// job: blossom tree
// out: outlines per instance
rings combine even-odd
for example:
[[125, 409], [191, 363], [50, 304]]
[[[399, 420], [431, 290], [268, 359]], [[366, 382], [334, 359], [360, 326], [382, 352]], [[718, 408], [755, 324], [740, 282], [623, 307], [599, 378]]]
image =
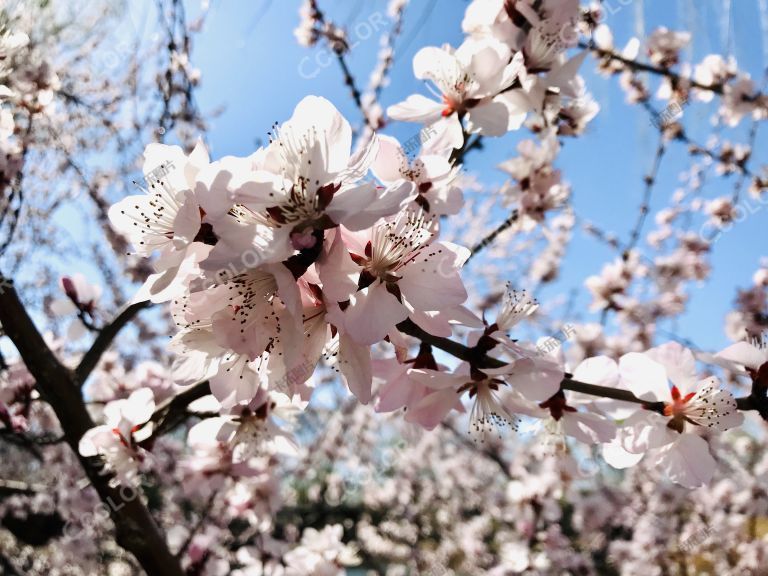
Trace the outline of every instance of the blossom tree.
[[[196, 104], [202, 74], [194, 66], [193, 40], [204, 34], [208, 4], [197, 10], [181, 0], [160, 0], [146, 9], [158, 32], [149, 40], [120, 26], [133, 7], [21, 0], [0, 8], [0, 444], [0, 567], [9, 574], [289, 575], [372, 574], [758, 574], [768, 560], [765, 424], [768, 419], [767, 264], [764, 260], [724, 321], [729, 346], [708, 351], [670, 329], [689, 309], [693, 285], [712, 278], [717, 240], [765, 202], [768, 173], [756, 156], [760, 124], [768, 115], [768, 96], [731, 55], [693, 57], [691, 33], [662, 26], [617, 45], [607, 3], [572, 0], [473, 0], [453, 14], [460, 45], [419, 46], [410, 64], [423, 89], [383, 105], [411, 2], [390, 0], [378, 58], [367, 88], [361, 89], [349, 63], [358, 43], [318, 0], [301, 1], [295, 37], [303, 47], [333, 55], [354, 106], [355, 119], [325, 95], [298, 94], [291, 113], [270, 127], [269, 138], [240, 155], [217, 155], [207, 141], [211, 116]], [[657, 142], [635, 217], [626, 230], [606, 231], [583, 212], [563, 164], [564, 151], [582, 146], [601, 113], [600, 98], [589, 93], [600, 75], [617, 83], [628, 105], [646, 115]], [[552, 295], [577, 234], [608, 249], [608, 262], [590, 262], [565, 300]], [[506, 146], [501, 186], [486, 186], [472, 161]], [[684, 166], [682, 185], [658, 202], [662, 165], [672, 157]], [[695, 141], [682, 107], [699, 107], [712, 118], [706, 143]], [[417, 125], [416, 141], [395, 138], [398, 125]], [[703, 185], [713, 179], [733, 189], [715, 197]], [[88, 233], [72, 235], [73, 205]], [[98, 64], [106, 49], [120, 64]]]

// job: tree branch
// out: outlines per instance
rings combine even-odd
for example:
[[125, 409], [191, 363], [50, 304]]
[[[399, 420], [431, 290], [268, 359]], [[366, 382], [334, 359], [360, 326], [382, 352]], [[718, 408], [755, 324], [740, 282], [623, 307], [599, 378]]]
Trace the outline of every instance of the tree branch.
[[[489, 356], [479, 347], [469, 347], [446, 338], [434, 336], [425, 331], [409, 319], [396, 325], [400, 331], [442, 350], [460, 359], [468, 362], [478, 369], [503, 367], [505, 363]], [[645, 409], [657, 412], [663, 412], [664, 403], [648, 401], [638, 398], [631, 391], [596, 385], [573, 380], [572, 376], [566, 373], [560, 385], [560, 390], [568, 390], [605, 398], [610, 398], [642, 405]], [[765, 402], [761, 403], [752, 398], [737, 399], [740, 409], [747, 410], [759, 410], [761, 405], [765, 407]]]
[[519, 211], [516, 209], [512, 211], [509, 217], [505, 220], [479, 242], [471, 248], [471, 253], [467, 261], [468, 262], [478, 253], [488, 246], [504, 231], [510, 228], [519, 218]]
[[[318, 34], [326, 38], [338, 61], [344, 77], [344, 83], [350, 89], [351, 95], [356, 105], [362, 114], [365, 124], [372, 129], [376, 129], [371, 124], [362, 101], [362, 95], [350, 70], [345, 57], [345, 53], [349, 51], [349, 46], [345, 40], [330, 37], [321, 29]], [[326, 25], [325, 15], [320, 9], [316, 0], [312, 0], [310, 4], [313, 11], [313, 15], [317, 22], [323, 25]]]
[[665, 76], [677, 84], [683, 81], [687, 83], [692, 87], [705, 91], [709, 91], [717, 94], [722, 95], [725, 87], [721, 84], [713, 84], [709, 85], [700, 83], [691, 78], [685, 77], [669, 69], [655, 66], [650, 64], [637, 61], [627, 58], [620, 54], [611, 50], [602, 49], [588, 43], [581, 41], [578, 45], [580, 48], [588, 50], [603, 58], [619, 62], [635, 72], [646, 72], [661, 76]]
[[87, 431], [95, 426], [83, 401], [80, 390], [80, 381], [75, 373], [62, 365], [48, 347], [23, 306], [12, 283], [4, 282], [5, 289], [0, 292], [0, 321], [6, 334], [13, 342], [33, 377], [42, 396], [52, 407], [66, 436], [66, 441], [77, 455], [91, 483], [109, 510], [116, 529], [116, 540], [119, 545], [133, 554], [149, 575], [183, 576], [182, 568], [168, 548], [164, 536], [140, 498], [126, 498], [118, 486], [111, 486], [109, 476], [103, 474], [103, 469], [97, 459], [83, 457], [79, 454], [78, 445], [81, 438]]
[[167, 431], [171, 430], [183, 422], [188, 416], [187, 408], [192, 402], [210, 394], [211, 393], [208, 381], [204, 381], [190, 387], [179, 394], [165, 400], [161, 405], [157, 406], [150, 420], [156, 424], [151, 437], [155, 437]]
[[75, 375], [80, 385], [84, 384], [90, 374], [96, 366], [104, 353], [111, 345], [115, 338], [125, 325], [129, 323], [138, 312], [153, 305], [149, 300], [124, 307], [118, 314], [112, 322], [103, 327], [88, 351], [84, 355], [75, 371]]
[[654, 157], [652, 168], [649, 173], [644, 176], [644, 184], [645, 184], [642, 201], [636, 223], [632, 230], [629, 240], [623, 252], [624, 257], [628, 258], [630, 252], [638, 243], [642, 229], [650, 209], [650, 203], [653, 187], [657, 179], [662, 159], [666, 150], [664, 131], [660, 129], [659, 134], [659, 139]]

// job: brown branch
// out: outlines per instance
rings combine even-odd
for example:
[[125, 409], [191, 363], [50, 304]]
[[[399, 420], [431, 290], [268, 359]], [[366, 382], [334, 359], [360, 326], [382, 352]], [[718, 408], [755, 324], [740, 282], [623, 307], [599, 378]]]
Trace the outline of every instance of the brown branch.
[[201, 511], [197, 522], [190, 532], [176, 555], [177, 558], [182, 559], [192, 543], [194, 539], [210, 516], [214, 502], [218, 494], [218, 491], [213, 491], [209, 497], [204, 507]]
[[149, 575], [182, 576], [183, 570], [168, 548], [164, 536], [140, 498], [126, 498], [119, 486], [111, 486], [109, 476], [104, 475], [102, 466], [97, 459], [84, 457], [79, 454], [78, 445], [82, 436], [95, 425], [88, 412], [81, 396], [79, 379], [74, 372], [62, 365], [48, 347], [29, 316], [11, 283], [5, 283], [5, 289], [0, 292], [0, 321], [6, 334], [14, 344], [36, 382], [37, 387], [45, 401], [49, 403], [55, 412], [68, 443], [77, 456], [91, 483], [109, 510], [116, 529], [115, 537], [118, 544], [133, 554]]
[[715, 84], [709, 85], [700, 83], [691, 78], [685, 77], [669, 69], [655, 66], [650, 64], [637, 61], [627, 58], [620, 54], [611, 50], [605, 50], [581, 41], [578, 45], [580, 48], [589, 50], [602, 58], [622, 63], [628, 68], [636, 72], [646, 72], [666, 77], [676, 83], [685, 82], [691, 86], [700, 90], [707, 91], [722, 95], [724, 90], [724, 85], [720, 84]]
[[344, 77], [344, 83], [350, 90], [351, 95], [355, 103], [362, 115], [365, 123], [369, 128], [374, 129], [366, 112], [362, 99], [362, 95], [350, 70], [347, 63], [343, 52], [335, 51], [335, 53]]
[[488, 246], [504, 231], [510, 228], [519, 218], [519, 212], [516, 208], [510, 215], [510, 216], [480, 241], [471, 248], [471, 253], [467, 261], [468, 262], [478, 253]]
[[205, 381], [194, 385], [179, 394], [168, 399], [158, 406], [156, 408], [150, 420], [156, 424], [152, 434], [153, 438], [173, 429], [184, 421], [189, 415], [187, 408], [193, 402], [211, 393], [209, 383]]
[[407, 319], [397, 325], [398, 330], [446, 352], [457, 358], [465, 361], [480, 369], [485, 368], [496, 368], [503, 367], [505, 363], [494, 358], [489, 357], [477, 347], [471, 348], [447, 338], [435, 336], [425, 331], [411, 320]]
[[731, 202], [735, 207], [739, 202], [741, 193], [747, 177], [752, 176], [746, 165], [752, 155], [759, 125], [759, 120], [753, 120], [748, 137], [749, 154], [744, 159], [743, 163], [737, 163], [737, 166], [741, 169], [741, 174], [734, 188]]
[[[323, 33], [322, 29], [317, 31], [319, 35], [325, 37], [334, 53], [338, 61], [344, 77], [344, 83], [350, 89], [351, 95], [356, 105], [362, 114], [365, 124], [372, 129], [376, 129], [371, 124], [362, 101], [362, 95], [350, 70], [345, 58], [345, 53], [349, 51], [349, 47], [346, 41], [330, 37]], [[311, 6], [314, 18], [322, 25], [326, 24], [324, 13], [320, 9], [316, 0], [311, 0]]]
[[[505, 363], [486, 354], [480, 346], [469, 347], [444, 337], [433, 336], [425, 331], [409, 319], [396, 325], [400, 331], [442, 350], [462, 360], [469, 362], [476, 369], [504, 367]], [[566, 374], [560, 385], [561, 390], [569, 390], [595, 396], [614, 399], [639, 404], [646, 409], [658, 412], [663, 411], [663, 403], [647, 401], [636, 397], [631, 391], [580, 382], [572, 379], [571, 374]], [[750, 407], [745, 409], [759, 409]]]
[[567, 374], [560, 385], [561, 390], [568, 390], [590, 395], [618, 400], [642, 405], [645, 409], [657, 412], [663, 412], [664, 406], [663, 402], [646, 401], [636, 397], [631, 391], [591, 384], [573, 380], [571, 374]]
[[650, 209], [650, 202], [652, 191], [657, 179], [662, 159], [666, 150], [666, 143], [663, 130], [659, 130], [659, 138], [651, 170], [644, 178], [645, 184], [642, 201], [636, 223], [632, 230], [629, 240], [623, 252], [624, 259], [628, 258], [630, 252], [638, 243], [642, 229]]
[[483, 149], [483, 137], [481, 134], [477, 134], [473, 139], [470, 138], [470, 134], [464, 130], [464, 140], [461, 148], [453, 150], [449, 159], [452, 165], [458, 166], [464, 162], [464, 159], [467, 153], [474, 149], [481, 150]]
[[80, 385], [84, 384], [90, 374], [96, 366], [104, 353], [110, 346], [115, 338], [125, 325], [129, 323], [138, 312], [153, 305], [150, 301], [146, 301], [127, 306], [117, 315], [113, 321], [103, 327], [88, 351], [84, 355], [75, 371], [75, 375]]

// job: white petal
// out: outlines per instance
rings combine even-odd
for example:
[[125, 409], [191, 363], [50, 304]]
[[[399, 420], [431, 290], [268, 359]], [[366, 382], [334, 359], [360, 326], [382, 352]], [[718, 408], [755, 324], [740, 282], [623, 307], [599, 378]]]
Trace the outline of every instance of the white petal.
[[479, 133], [486, 136], [500, 136], [506, 133], [509, 122], [509, 112], [507, 106], [502, 101], [489, 101], [477, 105], [469, 110], [467, 116], [467, 128], [472, 133]]
[[155, 404], [153, 391], [149, 388], [142, 388], [132, 393], [128, 399], [128, 403], [123, 409], [123, 415], [135, 425], [147, 422], [151, 417], [155, 409]]
[[636, 465], [643, 457], [644, 453], [633, 454], [627, 451], [623, 448], [618, 440], [615, 440], [602, 446], [602, 455], [604, 460], [611, 466], [618, 469], [625, 469]]
[[513, 363], [509, 374], [505, 379], [510, 385], [528, 399], [537, 402], [543, 402], [552, 396], [559, 390], [564, 374], [562, 369], [556, 363], [543, 359], [530, 359], [526, 358]]
[[387, 113], [390, 118], [401, 121], [425, 123], [431, 123], [440, 118], [444, 105], [419, 94], [412, 94], [405, 101], [388, 107]]
[[368, 404], [372, 396], [371, 388], [372, 382], [372, 375], [370, 347], [357, 344], [347, 334], [340, 334], [339, 351], [339, 368], [346, 381], [348, 387], [361, 403]]
[[604, 443], [609, 442], [616, 436], [616, 425], [612, 422], [596, 414], [576, 412], [566, 412], [563, 416], [563, 424], [565, 433], [587, 444], [596, 443]]
[[335, 223], [340, 224], [353, 231], [359, 231], [370, 227], [380, 218], [398, 213], [417, 195], [413, 182], [399, 181], [384, 189], [379, 188], [372, 182], [365, 182], [355, 186], [344, 189], [335, 194], [325, 212]]
[[371, 167], [373, 173], [379, 180], [387, 184], [402, 179], [401, 168], [407, 161], [405, 154], [399, 142], [394, 137], [383, 135], [379, 137], [379, 148], [374, 162]]
[[422, 80], [428, 79], [440, 82], [444, 77], [454, 75], [461, 70], [461, 65], [454, 55], [441, 48], [428, 46], [420, 49], [414, 56], [413, 61], [413, 69], [415, 77]]
[[756, 371], [760, 366], [768, 360], [768, 350], [762, 350], [746, 342], [737, 342], [716, 354], [714, 358], [725, 360], [741, 366], [749, 368]]
[[349, 334], [359, 345], [371, 345], [380, 341], [400, 322], [407, 318], [407, 310], [393, 295], [388, 292], [383, 284], [375, 284], [353, 295], [350, 305], [345, 312], [345, 325]]
[[194, 194], [190, 191], [185, 191], [183, 203], [173, 222], [174, 240], [174, 246], [178, 249], [183, 249], [186, 245], [191, 244], [200, 230], [201, 222], [200, 208], [195, 198]]
[[619, 371], [622, 385], [631, 391], [638, 397], [644, 400], [670, 402], [671, 394], [664, 366], [653, 360], [649, 356], [639, 353], [627, 353], [619, 359]]
[[678, 388], [679, 392], [683, 395], [693, 391], [697, 380], [696, 373], [695, 358], [691, 351], [677, 342], [669, 342], [651, 349], [645, 354], [662, 365], [665, 369], [669, 380]]
[[459, 274], [459, 268], [465, 259], [466, 253], [462, 251], [456, 252], [453, 246], [439, 242], [436, 242], [423, 248], [417, 256], [399, 270], [403, 277], [397, 282], [404, 298], [416, 309], [424, 311], [435, 311], [454, 307], [462, 304], [467, 299], [467, 293]]
[[533, 109], [533, 105], [529, 98], [523, 90], [516, 89], [507, 91], [497, 96], [493, 99], [494, 103], [502, 104], [506, 108], [507, 120], [506, 131], [518, 130], [523, 124], [529, 111]]
[[90, 457], [98, 455], [101, 451], [100, 448], [105, 445], [105, 441], [108, 441], [113, 434], [112, 430], [107, 426], [98, 426], [88, 430], [81, 438], [78, 445], [78, 450], [81, 455], [85, 457]]
[[337, 230], [326, 232], [325, 250], [317, 264], [318, 273], [322, 283], [324, 299], [335, 302], [342, 302], [347, 300], [357, 291], [357, 278], [361, 268], [353, 261], [343, 241], [341, 232]]
[[676, 442], [662, 449], [657, 456], [660, 467], [671, 480], [688, 488], [696, 488], [708, 484], [714, 474], [716, 463], [710, 452], [707, 442], [702, 438], [694, 434], [681, 434]]

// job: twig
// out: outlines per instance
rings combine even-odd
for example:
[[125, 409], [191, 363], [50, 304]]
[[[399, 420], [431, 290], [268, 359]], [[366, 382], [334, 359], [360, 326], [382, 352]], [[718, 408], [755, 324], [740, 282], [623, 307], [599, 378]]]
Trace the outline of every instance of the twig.
[[194, 385], [177, 395], [166, 400], [156, 408], [150, 420], [155, 423], [155, 427], [153, 431], [152, 437], [158, 436], [176, 427], [188, 417], [187, 407], [193, 402], [211, 393], [209, 383], [205, 381]]
[[737, 165], [741, 170], [741, 174], [734, 188], [732, 199], [732, 203], [735, 207], [739, 203], [741, 190], [742, 190], [747, 177], [751, 175], [746, 165], [752, 154], [759, 124], [759, 120], [753, 120], [748, 137], [749, 155], [744, 159], [743, 163], [737, 163]]
[[[362, 101], [361, 92], [357, 86], [355, 79], [350, 70], [345, 58], [345, 53], [349, 48], [346, 43], [336, 43], [330, 46], [336, 56], [343, 74], [345, 85], [349, 87], [353, 100], [360, 111], [363, 117], [365, 124], [372, 129], [376, 129], [371, 124]], [[316, 0], [312, 0], [311, 5], [314, 18], [321, 24], [326, 24], [324, 13], [320, 9]], [[319, 33], [325, 37], [320, 30]]]
[[104, 326], [101, 330], [88, 351], [84, 355], [75, 371], [75, 375], [80, 385], [84, 384], [90, 374], [96, 366], [104, 353], [110, 346], [115, 338], [124, 326], [128, 324], [138, 312], [151, 306], [151, 302], [147, 301], [130, 305], [123, 308], [118, 314], [112, 322]]
[[700, 83], [691, 78], [685, 77], [669, 69], [660, 67], [626, 58], [622, 55], [611, 50], [602, 49], [580, 40], [578, 47], [588, 50], [603, 58], [605, 58], [622, 63], [630, 69], [636, 72], [648, 72], [653, 74], [667, 77], [676, 83], [683, 81], [687, 83], [691, 86], [700, 90], [708, 91], [722, 95], [725, 87], [721, 84], [713, 84], [709, 85]]
[[661, 161], [666, 150], [666, 142], [663, 130], [659, 130], [659, 138], [651, 170], [644, 178], [645, 185], [643, 195], [642, 202], [639, 208], [639, 214], [635, 225], [631, 233], [630, 238], [623, 252], [625, 260], [631, 251], [637, 245], [645, 221], [650, 210], [650, 203], [653, 187], [657, 179]]
[[492, 243], [496, 239], [499, 234], [508, 229], [519, 219], [519, 214], [518, 210], [514, 210], [508, 218], [506, 219], [485, 237], [471, 248], [471, 253], [467, 261], [467, 262], [477, 254]]
[[192, 542], [195, 536], [200, 530], [209, 516], [213, 506], [216, 497], [218, 493], [215, 490], [209, 497], [205, 505], [195, 526], [190, 531], [188, 536], [176, 555], [177, 558], [182, 559]]
[[479, 133], [473, 138], [464, 130], [464, 139], [462, 147], [453, 151], [450, 157], [450, 162], [455, 166], [462, 164], [467, 153], [475, 149], [481, 150], [483, 147], [483, 136]]
[[[419, 327], [409, 319], [396, 326], [402, 332], [417, 338], [458, 358], [469, 362], [473, 367], [481, 370], [485, 368], [499, 368], [505, 366], [504, 362], [488, 356], [480, 346], [469, 347], [446, 338], [431, 335]], [[663, 403], [646, 401], [636, 397], [630, 391], [585, 383], [573, 380], [570, 374], [566, 374], [561, 383], [561, 389], [579, 392], [586, 394], [640, 404], [646, 409], [658, 412], [663, 410]]]
[[452, 432], [455, 438], [471, 450], [478, 452], [497, 465], [504, 475], [511, 480], [513, 479], [509, 469], [509, 464], [504, 461], [499, 454], [488, 449], [483, 449], [467, 438], [467, 436], [456, 429], [448, 422], [444, 421], [440, 423], [442, 427]]

